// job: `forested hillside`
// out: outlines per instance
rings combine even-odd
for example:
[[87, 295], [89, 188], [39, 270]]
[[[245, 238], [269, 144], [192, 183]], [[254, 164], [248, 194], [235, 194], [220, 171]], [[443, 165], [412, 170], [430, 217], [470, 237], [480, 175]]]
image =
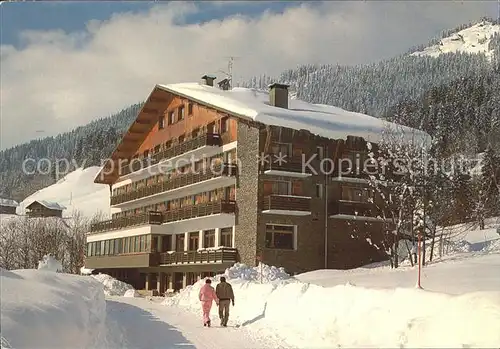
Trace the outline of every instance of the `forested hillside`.
[[[84, 126], [79, 127], [72, 131], [58, 135], [28, 142], [0, 152], [0, 196], [21, 200], [32, 193], [56, 181], [55, 164], [55, 159], [66, 159], [74, 169], [74, 165], [86, 167], [100, 164], [101, 160], [109, 156], [124, 132], [134, 120], [142, 104], [135, 104], [111, 116], [94, 121]], [[49, 159], [53, 166], [49, 166], [49, 161], [39, 161], [40, 169], [32, 168], [35, 162], [27, 159], [33, 159], [37, 161], [41, 159]], [[65, 162], [61, 161], [58, 165], [62, 171], [73, 170], [65, 168]], [[35, 170], [35, 174], [29, 174]]]
[[[494, 53], [492, 60], [482, 54], [448, 53], [435, 57], [404, 54], [375, 64], [355, 66], [323, 65], [306, 65], [285, 71], [278, 77], [261, 76], [253, 78], [241, 86], [267, 89], [269, 83], [276, 80], [289, 83], [297, 98], [314, 103], [330, 104], [349, 110], [390, 119], [411, 126], [423, 129], [438, 138], [437, 142], [444, 152], [483, 152], [488, 142], [498, 142], [500, 93], [499, 84], [500, 37], [497, 33], [491, 38], [488, 49]], [[67, 133], [30, 142], [0, 152], [0, 195], [20, 200], [37, 190], [55, 182], [54, 169], [41, 168], [46, 174], [29, 175], [23, 171], [23, 161], [28, 158], [66, 159], [84, 167], [100, 164], [100, 160], [108, 156], [139, 111], [141, 104], [136, 104], [112, 116], [98, 120]], [[428, 44], [413, 48], [410, 53], [439, 42], [443, 38], [471, 25], [467, 24], [448, 31]]]

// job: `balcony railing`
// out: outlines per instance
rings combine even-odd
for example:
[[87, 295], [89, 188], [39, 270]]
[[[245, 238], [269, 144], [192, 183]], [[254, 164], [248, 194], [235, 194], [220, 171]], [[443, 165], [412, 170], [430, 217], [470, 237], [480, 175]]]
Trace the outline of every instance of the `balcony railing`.
[[237, 263], [237, 249], [233, 248], [222, 248], [215, 250], [189, 251], [174, 252], [170, 252], [160, 253], [160, 265], [186, 264], [189, 263]]
[[111, 197], [111, 205], [115, 205], [168, 191], [207, 180], [223, 176], [233, 176], [237, 174], [237, 168], [236, 164], [225, 163], [221, 163], [198, 171], [201, 173], [189, 173], [183, 174], [171, 179], [160, 183], [156, 183], [127, 193], [118, 194]]
[[302, 211], [307, 212], [311, 211], [311, 199], [307, 197], [302, 197], [282, 195], [270, 195], [264, 197], [263, 210], [274, 210], [297, 211]]
[[90, 230], [90, 234], [95, 233], [116, 230], [141, 225], [159, 225], [164, 223], [173, 222], [180, 220], [193, 218], [215, 214], [226, 213], [234, 214], [236, 211], [236, 202], [233, 200], [221, 200], [219, 201], [211, 202], [188, 206], [163, 212], [151, 211], [147, 213], [134, 216], [117, 218], [92, 224]]
[[232, 200], [222, 200], [218, 201], [205, 203], [189, 206], [184, 207], [164, 212], [163, 221], [165, 223], [171, 222], [215, 214], [225, 213], [229, 213], [231, 214], [236, 212], [236, 202]]
[[269, 153], [262, 159], [261, 168], [262, 171], [271, 171], [271, 170], [288, 172], [303, 173], [310, 173], [310, 169], [305, 166], [305, 162], [303, 162], [301, 157], [289, 157], [284, 155]]
[[207, 133], [195, 138], [191, 139], [154, 154], [152, 156], [141, 159], [132, 159], [129, 164], [125, 165], [120, 168], [120, 176], [123, 176], [141, 169], [158, 163], [163, 160], [169, 159], [204, 146], [222, 146], [222, 140], [219, 134], [211, 133]]
[[330, 203], [328, 213], [330, 215], [353, 215], [369, 217], [376, 217], [381, 214], [380, 209], [376, 207], [373, 203], [362, 202], [346, 201], [339, 201]]
[[90, 233], [95, 233], [99, 232], [116, 230], [128, 227], [146, 224], [155, 225], [159, 225], [163, 223], [163, 213], [156, 211], [147, 212], [149, 213], [134, 216], [124, 217], [103, 221], [92, 224], [90, 229]]

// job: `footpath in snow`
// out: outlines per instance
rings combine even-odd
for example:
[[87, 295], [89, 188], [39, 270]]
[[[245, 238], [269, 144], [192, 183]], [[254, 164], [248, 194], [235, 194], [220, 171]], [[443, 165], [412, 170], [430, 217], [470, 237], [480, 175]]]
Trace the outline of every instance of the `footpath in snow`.
[[[210, 328], [203, 327], [200, 316], [176, 307], [165, 307], [157, 300], [152, 301], [144, 298], [109, 297], [107, 301], [107, 311], [108, 323], [114, 334], [108, 338], [108, 348], [147, 349], [186, 348], [215, 349], [256, 348], [279, 348], [279, 344], [262, 341], [251, 332], [244, 329], [239, 329], [232, 327], [223, 328], [218, 326], [218, 321], [214, 321], [214, 326]], [[215, 314], [217, 310], [214, 303], [211, 313]]]

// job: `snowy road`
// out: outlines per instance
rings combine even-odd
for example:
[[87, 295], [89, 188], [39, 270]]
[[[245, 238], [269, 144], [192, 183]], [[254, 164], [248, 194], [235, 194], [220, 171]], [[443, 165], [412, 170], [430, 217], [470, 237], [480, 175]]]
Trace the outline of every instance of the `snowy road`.
[[[156, 302], [141, 298], [107, 297], [107, 321], [108, 329], [107, 348], [150, 349], [185, 348], [217, 349], [252, 348], [278, 348], [277, 343], [266, 343], [261, 341], [244, 328], [234, 328], [230, 320], [228, 328], [220, 328], [217, 319], [211, 328], [204, 328], [200, 317], [180, 309], [164, 306]], [[213, 320], [216, 314], [216, 306], [212, 310]]]

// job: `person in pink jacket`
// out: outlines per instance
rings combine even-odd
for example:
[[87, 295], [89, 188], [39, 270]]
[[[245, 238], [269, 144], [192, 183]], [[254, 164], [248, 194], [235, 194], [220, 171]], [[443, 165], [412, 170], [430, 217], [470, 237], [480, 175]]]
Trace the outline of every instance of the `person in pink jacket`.
[[206, 283], [201, 288], [199, 292], [199, 299], [202, 304], [203, 316], [204, 326], [210, 327], [211, 322], [210, 317], [210, 311], [214, 300], [218, 306], [219, 301], [216, 294], [215, 289], [211, 285], [211, 280], [206, 278]]

